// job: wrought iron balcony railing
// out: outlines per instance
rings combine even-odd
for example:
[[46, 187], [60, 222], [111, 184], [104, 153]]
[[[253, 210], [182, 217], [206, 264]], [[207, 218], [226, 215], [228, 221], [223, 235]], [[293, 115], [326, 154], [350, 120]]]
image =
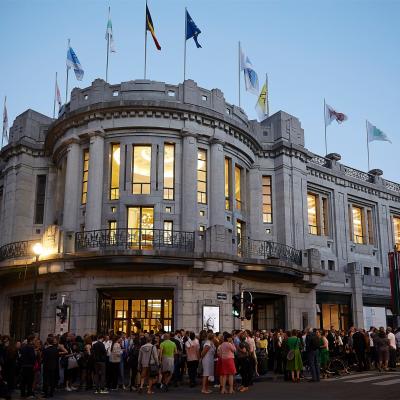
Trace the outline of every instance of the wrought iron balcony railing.
[[120, 228], [116, 229], [107, 229], [79, 232], [75, 233], [75, 247], [76, 251], [94, 248], [107, 249], [123, 249], [142, 250], [165, 249], [178, 249], [191, 252], [194, 250], [194, 232], [174, 231], [158, 229], [141, 229]]
[[277, 259], [280, 259], [286, 261], [291, 262], [298, 265], [302, 265], [302, 254], [301, 250], [297, 250], [289, 246], [273, 242], [267, 241], [256, 240], [248, 239], [243, 239], [238, 245], [238, 255], [245, 258]]
[[29, 241], [23, 241], [15, 242], [4, 245], [0, 247], [0, 261], [14, 258], [34, 256], [32, 248], [33, 244], [38, 241], [31, 240]]

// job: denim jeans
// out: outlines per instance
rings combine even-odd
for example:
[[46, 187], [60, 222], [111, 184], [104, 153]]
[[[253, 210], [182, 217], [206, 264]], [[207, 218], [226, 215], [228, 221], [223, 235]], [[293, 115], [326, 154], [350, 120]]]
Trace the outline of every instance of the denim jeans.
[[313, 381], [319, 381], [320, 379], [320, 367], [318, 358], [319, 354], [319, 350], [311, 350], [309, 351], [308, 352], [308, 360], [309, 366]]

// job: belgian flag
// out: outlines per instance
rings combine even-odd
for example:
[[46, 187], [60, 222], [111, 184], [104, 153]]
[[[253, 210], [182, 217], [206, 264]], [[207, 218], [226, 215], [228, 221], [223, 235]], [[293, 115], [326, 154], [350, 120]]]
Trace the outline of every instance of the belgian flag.
[[151, 34], [153, 38], [155, 45], [159, 51], [160, 49], [161, 51], [161, 47], [156, 37], [153, 23], [150, 12], [146, 3], [146, 30], [150, 31]]

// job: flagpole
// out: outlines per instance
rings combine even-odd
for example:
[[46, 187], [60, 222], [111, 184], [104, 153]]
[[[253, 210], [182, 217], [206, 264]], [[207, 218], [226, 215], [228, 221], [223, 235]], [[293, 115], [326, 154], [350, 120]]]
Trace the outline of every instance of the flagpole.
[[145, 21], [145, 37], [144, 54], [144, 79], [146, 79], [146, 72], [147, 54], [147, 0], [146, 0], [146, 4]]
[[238, 99], [239, 107], [241, 107], [241, 92], [240, 73], [241, 72], [240, 67], [240, 63], [241, 49], [240, 40], [238, 43]]
[[267, 108], [267, 116], [268, 118], [270, 113], [269, 110], [269, 88], [268, 77], [268, 73], [266, 73], [266, 94], [267, 98], [266, 96]]
[[368, 132], [367, 119], [366, 122], [366, 128], [367, 144], [367, 148], [368, 164], [368, 173], [370, 170], [370, 156], [369, 147]]
[[4, 134], [6, 133], [5, 131], [5, 127], [4, 122], [5, 124], [4, 117], [4, 113], [6, 109], [6, 101], [7, 97], [6, 95], [4, 100], [3, 115], [3, 119], [2, 136], [1, 145], [1, 149], [3, 148], [4, 138]]
[[185, 28], [184, 45], [184, 72], [183, 83], [185, 82], [186, 76], [186, 45], [187, 39], [186, 41], [187, 35], [187, 9], [185, 6]]
[[[108, 75], [109, 57], [109, 51], [110, 33], [108, 31], [108, 22], [107, 23], [107, 48], [106, 65], [106, 82], [108, 82]], [[109, 22], [110, 18], [110, 7], [109, 5], [108, 20]]]
[[[67, 64], [66, 71], [66, 101], [65, 103], [69, 102], [68, 101], [68, 86], [69, 72], [69, 68]], [[70, 43], [70, 39], [68, 39], [68, 50], [69, 52]]]
[[329, 154], [328, 153], [327, 142], [327, 133], [326, 126], [327, 128], [326, 123], [326, 106], [325, 97], [324, 100], [324, 118], [325, 134], [325, 155]]
[[55, 119], [55, 110], [56, 102], [57, 82], [57, 73], [56, 71], [55, 79], [54, 94], [53, 111], [53, 119]]

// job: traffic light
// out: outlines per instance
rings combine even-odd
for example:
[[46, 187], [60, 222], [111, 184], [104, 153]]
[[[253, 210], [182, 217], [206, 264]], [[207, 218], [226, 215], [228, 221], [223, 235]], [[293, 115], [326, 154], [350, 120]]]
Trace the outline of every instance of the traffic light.
[[63, 304], [56, 307], [57, 308], [57, 312], [56, 314], [58, 318], [59, 316], [60, 322], [61, 324], [65, 323], [66, 319], [67, 321], [68, 311], [68, 306], [65, 304]]
[[240, 294], [237, 294], [232, 296], [232, 313], [234, 317], [239, 318], [240, 318], [241, 308], [241, 298]]
[[252, 316], [254, 312], [254, 307], [255, 307], [253, 303], [247, 303], [245, 306], [245, 317], [247, 320], [251, 320]]
[[245, 291], [243, 292], [244, 312], [244, 316], [247, 320], [251, 320], [253, 314], [255, 310], [255, 306], [253, 302], [253, 297], [251, 293], [252, 292]]

